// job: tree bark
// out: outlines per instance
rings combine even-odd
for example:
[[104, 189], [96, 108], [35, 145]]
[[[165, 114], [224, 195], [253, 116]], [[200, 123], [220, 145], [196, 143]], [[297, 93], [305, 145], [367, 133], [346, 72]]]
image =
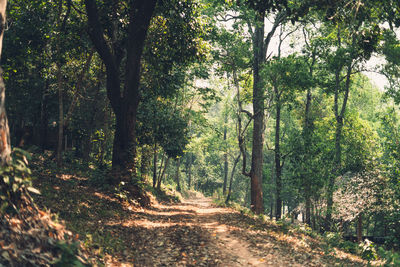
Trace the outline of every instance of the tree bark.
[[141, 181], [144, 181], [148, 174], [148, 167], [150, 166], [151, 158], [151, 151], [149, 147], [145, 145], [141, 147], [141, 154], [140, 167]]
[[159, 176], [157, 183], [157, 189], [161, 190], [159, 189], [161, 189], [161, 185], [162, 181], [164, 178], [166, 170], [168, 166], [169, 161], [169, 157], [167, 155], [167, 158], [166, 158], [164, 167], [160, 175]]
[[180, 192], [181, 192], [180, 177], [180, 159], [179, 157], [176, 161], [176, 173], [175, 177], [177, 185], [177, 191]]
[[[3, 72], [2, 68], [0, 66], [0, 162], [1, 166], [5, 165], [10, 161], [11, 147], [10, 138], [10, 134], [6, 112], [5, 103], [5, 86], [4, 81], [2, 76]], [[3, 37], [5, 28], [6, 20], [6, 10], [7, 0], [0, 0], [0, 60], [1, 58], [1, 54]]]
[[357, 217], [357, 242], [359, 242], [359, 243], [363, 241], [362, 236], [362, 214], [360, 213]]
[[275, 216], [276, 220], [277, 220], [281, 219], [282, 209], [282, 200], [281, 196], [282, 184], [282, 166], [281, 162], [280, 139], [280, 133], [281, 111], [281, 105], [280, 94], [276, 86], [275, 89], [276, 109], [276, 113], [275, 136], [275, 148], [274, 152], [275, 156], [275, 162], [276, 184], [276, 212]]
[[[311, 138], [312, 130], [312, 123], [310, 113], [311, 106], [312, 96], [311, 88], [308, 88], [307, 91], [306, 99], [305, 114], [305, 121], [303, 133], [304, 137], [304, 150], [306, 158], [310, 157]], [[311, 182], [309, 177], [303, 177], [305, 184], [304, 191], [305, 199], [305, 217], [306, 215], [305, 221], [310, 227], [311, 225]], [[310, 71], [311, 73], [312, 76], [312, 67]], [[307, 159], [306, 162], [307, 164]]]
[[153, 188], [155, 188], [157, 180], [157, 159], [158, 161], [157, 156], [158, 152], [157, 151], [157, 146], [158, 145], [154, 144], [153, 155]]
[[41, 106], [40, 125], [40, 146], [42, 151], [44, 151], [47, 147], [48, 118], [47, 105], [47, 95], [49, 87], [49, 82], [47, 79], [45, 87], [42, 92]]
[[60, 64], [57, 64], [57, 76], [58, 96], [59, 112], [58, 133], [58, 139], [57, 152], [56, 159], [58, 168], [59, 167], [61, 167], [62, 163], [63, 140], [64, 123], [63, 102], [63, 81], [61, 68]]
[[188, 156], [188, 162], [189, 160], [188, 165], [188, 188], [190, 189], [192, 185], [192, 166], [193, 156], [191, 152], [190, 152]]
[[239, 154], [236, 158], [233, 165], [231, 172], [231, 176], [230, 179], [228, 192], [227, 197], [225, 203], [228, 204], [230, 200], [231, 196], [232, 189], [232, 185], [235, 172], [236, 167], [240, 159], [241, 154], [239, 152]]
[[265, 60], [264, 41], [264, 22], [265, 12], [258, 12], [256, 21], [256, 25], [253, 46], [253, 52], [254, 56], [253, 61], [253, 113], [254, 111], [253, 119], [252, 158], [250, 174], [251, 184], [251, 210], [257, 214], [262, 214], [264, 209], [263, 204], [262, 176], [263, 174], [263, 154], [264, 132], [264, 96], [262, 80], [260, 75], [261, 67]]
[[224, 156], [224, 173], [223, 190], [223, 195], [227, 194], [226, 193], [227, 186], [228, 172], [228, 159], [227, 146], [226, 142], [227, 134], [227, 128], [225, 124], [224, 129], [224, 133], [223, 138], [225, 147]]

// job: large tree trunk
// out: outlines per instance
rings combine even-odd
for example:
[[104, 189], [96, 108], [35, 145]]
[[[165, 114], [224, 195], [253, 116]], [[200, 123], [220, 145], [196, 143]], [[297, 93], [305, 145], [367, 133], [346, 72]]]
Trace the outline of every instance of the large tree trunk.
[[252, 160], [250, 173], [251, 185], [251, 210], [257, 214], [263, 213], [263, 193], [262, 186], [263, 164], [263, 153], [264, 131], [264, 97], [262, 80], [260, 76], [261, 67], [265, 60], [264, 41], [264, 22], [265, 12], [258, 12], [257, 16], [255, 34], [253, 44], [254, 63], [253, 64], [253, 113], [254, 111], [253, 120], [253, 127]]
[[112, 167], [115, 172], [124, 175], [133, 171], [135, 166], [136, 144], [136, 118], [137, 104], [130, 107], [121, 107], [121, 110], [125, 110], [125, 112], [117, 112], [113, 109], [116, 116], [116, 124], [113, 147], [112, 163]]
[[[0, 163], [2, 167], [9, 162], [11, 152], [10, 135], [5, 105], [5, 86], [4, 81], [2, 76], [3, 72], [2, 68], [0, 66]], [[6, 10], [7, 0], [0, 0], [0, 59], [1, 57], [1, 53], [3, 37], [5, 28], [6, 18]]]
[[[124, 48], [126, 52], [126, 59], [123, 74], [121, 70], [122, 59], [117, 56], [121, 53], [115, 53], [117, 46], [113, 43], [111, 48], [104, 36], [105, 32], [101, 24], [95, 0], [85, 0], [85, 4], [88, 17], [89, 31], [91, 39], [95, 47], [106, 67], [107, 81], [107, 94], [116, 117], [116, 126], [113, 146], [112, 167], [114, 171], [123, 173], [121, 178], [134, 171], [136, 150], [136, 120], [137, 110], [139, 103], [139, 90], [141, 66], [141, 59], [148, 28], [154, 11], [157, 0], [139, 0], [133, 1], [129, 6], [128, 36]], [[122, 89], [122, 79], [124, 86]]]

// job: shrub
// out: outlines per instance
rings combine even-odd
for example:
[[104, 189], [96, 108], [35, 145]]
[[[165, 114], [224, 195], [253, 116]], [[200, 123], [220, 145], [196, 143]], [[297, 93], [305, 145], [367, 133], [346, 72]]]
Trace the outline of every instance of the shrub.
[[375, 246], [375, 244], [367, 239], [366, 240], [359, 244], [361, 251], [361, 257], [369, 262], [372, 260], [376, 260], [377, 258], [377, 254]]
[[385, 267], [392, 266], [400, 266], [400, 256], [399, 254], [392, 251], [386, 251], [383, 247], [379, 247], [378, 250], [378, 256], [382, 259], [383, 259], [385, 263], [384, 264], [383, 266]]

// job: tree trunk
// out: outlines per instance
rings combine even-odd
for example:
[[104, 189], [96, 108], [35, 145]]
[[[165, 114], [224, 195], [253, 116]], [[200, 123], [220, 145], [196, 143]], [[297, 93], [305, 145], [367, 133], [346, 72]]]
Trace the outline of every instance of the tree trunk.
[[[343, 123], [344, 118], [349, 94], [351, 78], [352, 67], [353, 63], [354, 52], [351, 52], [350, 59], [352, 59], [347, 61], [347, 66], [341, 65], [336, 69], [335, 74], [335, 81], [334, 104], [334, 110], [336, 122], [335, 137], [335, 153], [334, 158], [333, 169], [329, 179], [327, 193], [327, 209], [325, 223], [325, 230], [330, 231], [331, 229], [332, 219], [334, 186], [336, 177], [340, 175], [341, 169], [341, 139], [342, 135]], [[341, 108], [339, 110], [339, 95], [343, 89], [340, 83], [341, 81], [340, 73], [344, 67], [346, 67], [346, 71], [344, 91], [344, 95], [343, 100], [341, 104]], [[341, 32], [339, 26], [338, 29], [337, 35], [338, 43], [338, 47], [341, 47]], [[354, 33], [352, 43], [352, 47], [354, 47], [356, 40], [355, 34]]]
[[[135, 1], [129, 5], [129, 19], [128, 24], [126, 46], [122, 47], [126, 50], [126, 59], [124, 69], [126, 73], [121, 73], [122, 61], [115, 52], [116, 47], [114, 42], [111, 47], [104, 37], [105, 32], [101, 24], [95, 0], [85, 0], [85, 5], [88, 17], [89, 31], [90, 37], [95, 47], [106, 67], [107, 81], [107, 94], [116, 117], [115, 133], [113, 146], [112, 167], [115, 172], [122, 172], [120, 179], [127, 178], [133, 170], [134, 172], [136, 151], [136, 118], [140, 92], [139, 91], [141, 64], [141, 60], [146, 36], [155, 7], [157, 0]], [[124, 87], [121, 87], [123, 81]]]
[[276, 114], [275, 135], [275, 161], [276, 183], [276, 212], [275, 216], [276, 220], [277, 220], [281, 219], [282, 209], [282, 200], [281, 196], [282, 184], [282, 166], [281, 162], [280, 141], [280, 132], [281, 110], [281, 105], [279, 92], [277, 88], [275, 87], [276, 110]]
[[234, 164], [231, 171], [231, 175], [230, 179], [228, 192], [227, 197], [225, 203], [228, 204], [230, 200], [231, 196], [232, 189], [232, 185], [235, 172], [236, 167], [240, 159], [240, 154], [241, 156], [240, 152], [239, 154], [236, 158], [234, 162]]
[[64, 123], [63, 102], [63, 82], [61, 66], [57, 63], [57, 80], [58, 92], [59, 112], [58, 135], [57, 155], [56, 156], [57, 165], [59, 168], [62, 164], [62, 160], [63, 140]]
[[307, 194], [306, 192], [305, 207], [305, 222], [309, 225], [307, 226], [311, 226], [311, 199], [308, 192]]
[[[5, 101], [5, 86], [4, 81], [2, 76], [3, 72], [2, 68], [0, 66], [0, 162], [1, 166], [6, 165], [10, 160], [11, 148], [10, 139], [10, 135], [7, 116], [6, 114]], [[5, 28], [6, 18], [6, 10], [7, 0], [0, 0], [0, 59], [1, 57], [1, 53], [3, 37]]]
[[169, 161], [169, 157], [167, 157], [165, 161], [165, 164], [162, 172], [159, 176], [157, 183], [157, 189], [161, 190], [159, 189], [161, 189], [161, 185], [162, 181], [164, 178], [165, 174]]
[[[306, 97], [305, 116], [305, 122], [303, 131], [304, 141], [304, 155], [306, 158], [305, 162], [307, 165], [308, 160], [311, 156], [310, 153], [310, 149], [312, 145], [311, 143], [312, 127], [312, 122], [310, 113], [312, 97], [312, 93], [311, 88], [308, 88]], [[303, 174], [303, 179], [305, 184], [304, 188], [305, 202], [305, 217], [306, 215], [305, 222], [311, 227], [311, 184], [312, 182], [307, 174]], [[315, 61], [315, 56], [313, 62], [310, 69], [310, 74], [313, 75], [313, 69], [312, 67]]]
[[224, 129], [224, 133], [223, 137], [225, 149], [224, 154], [224, 173], [223, 190], [223, 195], [227, 194], [226, 193], [227, 184], [228, 174], [228, 161], [227, 146], [226, 142], [227, 134], [227, 128], [225, 124]]
[[180, 177], [180, 159], [179, 157], [176, 161], [176, 173], [175, 177], [177, 185], [177, 191], [180, 192], [181, 192]]
[[41, 102], [41, 106], [40, 125], [40, 146], [42, 151], [44, 151], [47, 147], [47, 137], [48, 121], [47, 102], [47, 91], [48, 93], [49, 84], [48, 80], [46, 80], [46, 84], [44, 89], [43, 89]]
[[144, 181], [148, 174], [148, 169], [151, 163], [151, 150], [149, 146], [144, 145], [143, 147], [142, 145], [141, 153], [140, 168], [141, 180]]
[[316, 213], [316, 209], [315, 205], [312, 205], [311, 209], [312, 217], [311, 215], [312, 219], [312, 229], [315, 230], [316, 230], [316, 218], [317, 214]]
[[253, 53], [254, 55], [253, 64], [253, 127], [252, 160], [250, 173], [251, 185], [251, 208], [254, 213], [259, 214], [263, 214], [263, 193], [262, 186], [263, 164], [263, 153], [264, 131], [264, 93], [262, 80], [260, 75], [261, 67], [265, 60], [264, 47], [264, 22], [265, 12], [258, 12], [257, 16], [254, 40], [253, 43]]
[[114, 112], [116, 116], [116, 124], [113, 147], [112, 164], [113, 170], [117, 173], [121, 173], [123, 176], [134, 171], [136, 150], [136, 134], [135, 130], [136, 124], [136, 118], [137, 104], [130, 107], [122, 106], [120, 110], [124, 110], [127, 112]]
[[154, 144], [153, 155], [153, 188], [155, 188], [157, 180], [157, 154], [158, 154], [157, 150], [157, 146], [158, 145]]
[[192, 153], [189, 153], [189, 157], [188, 170], [188, 188], [190, 189], [192, 185], [192, 165], [193, 157]]
[[363, 241], [362, 238], [362, 214], [360, 213], [357, 218], [357, 240], [359, 243]]

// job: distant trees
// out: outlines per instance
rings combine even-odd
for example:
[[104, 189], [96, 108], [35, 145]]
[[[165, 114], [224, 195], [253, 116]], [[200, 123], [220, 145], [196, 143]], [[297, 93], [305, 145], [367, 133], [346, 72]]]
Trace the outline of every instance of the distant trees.
[[[201, 189], [210, 194], [220, 192], [226, 202], [237, 201], [248, 206], [256, 213], [267, 211], [277, 219], [292, 214], [304, 213], [304, 221], [316, 229], [332, 230], [340, 223], [345, 228], [357, 222], [366, 231], [398, 237], [398, 213], [389, 208], [378, 212], [372, 205], [360, 214], [345, 219], [338, 198], [365, 192], [350, 182], [364, 183], [364, 178], [379, 172], [379, 187], [384, 191], [375, 202], [397, 208], [399, 163], [398, 151], [399, 121], [399, 40], [394, 31], [400, 26], [398, 3], [394, 1], [279, 1], [141, 1], [88, 0], [82, 1], [16, 1], [9, 2], [9, 29], [5, 41], [3, 61], [10, 128], [13, 144], [24, 146], [37, 145], [41, 151], [53, 150], [59, 161], [79, 158], [88, 165], [106, 169], [110, 166], [116, 175], [112, 182], [127, 181], [140, 184], [150, 179], [156, 189], [169, 182], [183, 189], [189, 188]], [[366, 68], [368, 59], [378, 53], [385, 57], [386, 63], [372, 70], [386, 76], [389, 82], [384, 95], [375, 88], [362, 73]], [[10, 151], [5, 116], [0, 116], [0, 136], [4, 146], [3, 163]], [[5, 114], [4, 107], [0, 106], [0, 114]]]

